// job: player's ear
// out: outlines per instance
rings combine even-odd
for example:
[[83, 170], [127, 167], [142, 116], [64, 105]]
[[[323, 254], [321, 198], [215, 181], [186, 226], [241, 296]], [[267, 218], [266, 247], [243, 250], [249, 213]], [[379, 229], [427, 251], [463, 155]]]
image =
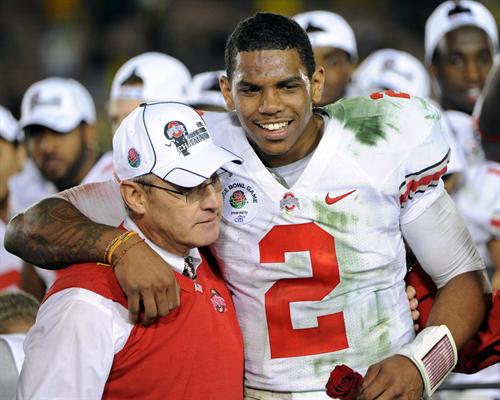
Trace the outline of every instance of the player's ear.
[[224, 75], [219, 78], [219, 82], [221, 93], [223, 94], [226, 104], [228, 112], [229, 111], [231, 111], [235, 109], [235, 105], [233, 97], [231, 91], [231, 83], [228, 77]]
[[147, 198], [146, 193], [144, 187], [137, 182], [132, 181], [128, 180], [120, 181], [120, 189], [123, 200], [129, 209], [133, 212], [140, 215], [144, 214], [146, 210], [146, 206]]
[[320, 67], [316, 69], [316, 70], [313, 74], [311, 80], [311, 99], [313, 103], [318, 103], [320, 100], [322, 96], [323, 89], [325, 77], [325, 72], [323, 67]]

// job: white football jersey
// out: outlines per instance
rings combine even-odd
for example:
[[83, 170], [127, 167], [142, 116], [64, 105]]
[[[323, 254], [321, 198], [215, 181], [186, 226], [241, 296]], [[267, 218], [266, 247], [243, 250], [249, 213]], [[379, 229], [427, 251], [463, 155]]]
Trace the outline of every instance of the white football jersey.
[[245, 352], [246, 386], [276, 391], [306, 391], [323, 390], [333, 366], [344, 363], [364, 374], [368, 366], [394, 353], [413, 338], [414, 333], [403, 281], [406, 271], [405, 252], [399, 224], [412, 221], [443, 191], [439, 178], [446, 170], [450, 149], [441, 132], [438, 112], [420, 98], [404, 98], [381, 95], [377, 98], [366, 97], [343, 100], [320, 111], [325, 121], [325, 129], [322, 139], [299, 179], [288, 189], [277, 181], [256, 155], [233, 114], [205, 114], [204, 118], [217, 143], [244, 157], [243, 166], [225, 165], [233, 175], [223, 183], [224, 215], [220, 237], [213, 248], [234, 298], [244, 339]]
[[463, 216], [467, 226], [476, 245], [487, 266], [492, 264], [488, 253], [487, 244], [491, 239], [495, 239], [500, 240], [500, 163], [489, 161], [472, 165], [468, 168], [464, 185], [460, 189], [453, 197], [459, 210]]

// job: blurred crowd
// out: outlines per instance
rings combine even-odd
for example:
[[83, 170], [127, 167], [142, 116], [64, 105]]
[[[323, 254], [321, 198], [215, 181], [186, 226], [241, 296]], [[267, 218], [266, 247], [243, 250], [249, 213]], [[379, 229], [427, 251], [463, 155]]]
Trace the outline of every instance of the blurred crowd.
[[[113, 170], [109, 139], [125, 116], [142, 103], [167, 100], [186, 103], [199, 110], [224, 111], [227, 106], [219, 89], [219, 77], [224, 75], [222, 53], [229, 26], [219, 24], [221, 19], [235, 21], [253, 12], [258, 4], [236, 1], [239, 11], [232, 13], [214, 4], [219, 19], [204, 16], [200, 18], [212, 34], [205, 36], [197, 30], [196, 46], [185, 45], [193, 35], [189, 25], [200, 24], [194, 16], [184, 20], [174, 16], [172, 2], [144, 1], [122, 1], [119, 7], [106, 6], [107, 2], [52, 1], [14, 6], [4, 4], [0, 7], [10, 12], [2, 14], [3, 48], [9, 47], [15, 57], [3, 59], [0, 69], [4, 78], [0, 110], [0, 238], [2, 243], [7, 223], [12, 216], [45, 197], [80, 184], [113, 179]], [[491, 80], [490, 73], [498, 61], [498, 28], [499, 3], [465, 1], [427, 2], [417, 11], [408, 6], [415, 19], [423, 18], [420, 28], [408, 25], [408, 51], [399, 50], [405, 38], [397, 28], [385, 38], [367, 46], [363, 41], [368, 29], [358, 32], [348, 16], [359, 23], [364, 16], [355, 16], [351, 7], [345, 14], [341, 5], [301, 13], [301, 2], [290, 2], [287, 10], [309, 35], [317, 65], [325, 68], [325, 86], [318, 107], [332, 103], [344, 97], [366, 96], [387, 91], [396, 97], [408, 93], [431, 101], [441, 114], [441, 126], [450, 143], [450, 160], [444, 178], [445, 186], [461, 212], [487, 268], [493, 290], [500, 290], [500, 154], [482, 149], [479, 121], [483, 93]], [[11, 309], [23, 308], [26, 315], [33, 315], [33, 309], [56, 278], [56, 272], [29, 265], [6, 251], [0, 243], [0, 292], [19, 293], [20, 299]], [[34, 320], [17, 314], [7, 317], [3, 301], [15, 302], [13, 297], [0, 295], [0, 361], [4, 343], [14, 356], [13, 364], [19, 372], [22, 350], [17, 341], [29, 328], [30, 323], [20, 323], [14, 328], [3, 326], [4, 320], [19, 321]], [[500, 371], [496, 368], [481, 376], [473, 376], [473, 382], [499, 381]], [[35, 59], [41, 48], [45, 52], [42, 61], [17, 70], [17, 61]], [[449, 394], [442, 392], [442, 398], [474, 399], [477, 393]], [[28, 30], [22, 40], [14, 34], [10, 44], [4, 33], [10, 30]], [[180, 15], [186, 14], [194, 2], [185, 1]], [[9, 385], [1, 379], [13, 382], [16, 377], [0, 377], [0, 385]], [[500, 398], [497, 390], [482, 398]], [[95, 32], [90, 21], [102, 20]], [[419, 42], [418, 28], [424, 31], [423, 41]], [[450, 381], [463, 382], [463, 377], [457, 376]], [[113, 24], [105, 24], [111, 13]], [[384, 7], [396, 4], [388, 0]], [[167, 54], [157, 50], [172, 49]]]

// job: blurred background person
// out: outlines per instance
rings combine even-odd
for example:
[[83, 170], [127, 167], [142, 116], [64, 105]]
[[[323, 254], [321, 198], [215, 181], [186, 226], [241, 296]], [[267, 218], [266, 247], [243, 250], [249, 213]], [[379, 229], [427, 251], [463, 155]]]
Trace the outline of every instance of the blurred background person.
[[2, 399], [14, 399], [17, 385], [18, 377], [20, 373], [24, 358], [23, 344], [27, 333], [35, 321], [39, 303], [34, 297], [22, 291], [4, 292], [0, 293], [0, 391]]
[[299, 14], [293, 17], [307, 33], [312, 45], [314, 54], [315, 61], [317, 66], [323, 66], [325, 70], [325, 78], [322, 96], [317, 105], [321, 106], [333, 103], [345, 96], [347, 87], [351, 80], [351, 76], [358, 58], [356, 40], [354, 33], [351, 27], [344, 18], [337, 14], [327, 11], [311, 11]]
[[[10, 179], [9, 186], [12, 197], [12, 203], [17, 210], [23, 210], [38, 200], [81, 183], [88, 183], [108, 180], [113, 177], [112, 157], [110, 151], [100, 156], [95, 141], [95, 107], [90, 93], [78, 82], [72, 79], [52, 77], [35, 83], [29, 87], [23, 98], [20, 125], [25, 134], [30, 159], [25, 163], [21, 172]], [[42, 270], [25, 264], [22, 271], [21, 287], [38, 298], [42, 298], [46, 288], [51, 285], [56, 275], [55, 271]]]
[[191, 75], [188, 69], [180, 60], [165, 54], [157, 52], [148, 52], [138, 55], [125, 62], [118, 70], [114, 76], [109, 97], [108, 114], [112, 127], [113, 134], [121, 122], [127, 115], [139, 105], [144, 102], [171, 101], [186, 102], [188, 98], [188, 90], [191, 80]]
[[6, 225], [13, 215], [11, 207], [11, 201], [8, 184], [10, 177], [19, 172], [24, 158], [24, 150], [22, 145], [23, 135], [19, 127], [18, 122], [6, 108], [0, 106], [0, 291], [19, 288], [21, 281], [21, 276], [22, 260], [5, 250], [3, 243], [6, 229]]
[[226, 104], [223, 96], [220, 90], [219, 81], [220, 77], [226, 73], [222, 70], [218, 70], [216, 71], [207, 71], [194, 75], [190, 83], [188, 93], [188, 104], [189, 104], [196, 109], [207, 111], [226, 111]]

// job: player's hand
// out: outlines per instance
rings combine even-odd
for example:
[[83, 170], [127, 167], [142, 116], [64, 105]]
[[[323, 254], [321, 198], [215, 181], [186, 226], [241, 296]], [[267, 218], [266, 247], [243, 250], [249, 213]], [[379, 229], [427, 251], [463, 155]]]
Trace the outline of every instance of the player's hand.
[[394, 399], [413, 400], [418, 400], [422, 397], [423, 391], [423, 382], [420, 374], [416, 366], [408, 358], [399, 355], [395, 355], [369, 367], [364, 379], [360, 395], [360, 399], [367, 400], [390, 400]]
[[156, 318], [164, 316], [177, 307], [180, 301], [178, 284], [174, 273], [168, 264], [146, 244], [143, 242], [132, 246], [119, 260], [114, 267], [116, 277], [127, 297], [128, 303], [129, 319], [131, 323], [137, 322], [141, 309], [141, 302], [144, 308], [144, 313], [141, 321], [143, 325], [148, 325], [154, 322]]
[[418, 300], [416, 297], [416, 290], [413, 286], [409, 285], [406, 288], [406, 292], [411, 312], [412, 319], [414, 322], [414, 330], [417, 331], [419, 330], [419, 324], [415, 322], [419, 319], [420, 315], [418, 308]]

